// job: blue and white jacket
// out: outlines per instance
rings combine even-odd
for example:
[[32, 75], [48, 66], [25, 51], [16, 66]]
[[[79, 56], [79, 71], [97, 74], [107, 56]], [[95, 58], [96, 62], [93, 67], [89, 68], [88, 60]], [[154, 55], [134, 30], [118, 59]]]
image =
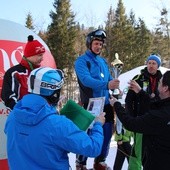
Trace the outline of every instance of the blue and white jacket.
[[98, 156], [101, 152], [103, 141], [103, 131], [102, 126], [100, 122], [95, 123], [90, 136], [88, 136], [86, 132], [82, 131], [70, 120], [63, 116], [58, 115], [55, 108], [48, 104], [48, 102], [42, 97], [38, 95], [32, 94], [26, 95], [17, 103], [12, 111], [9, 115], [5, 127], [5, 132], [7, 136], [7, 150], [9, 166], [10, 170], [68, 170], [69, 168], [68, 153], [71, 152], [78, 154], [84, 155], [88, 157], [94, 157]]

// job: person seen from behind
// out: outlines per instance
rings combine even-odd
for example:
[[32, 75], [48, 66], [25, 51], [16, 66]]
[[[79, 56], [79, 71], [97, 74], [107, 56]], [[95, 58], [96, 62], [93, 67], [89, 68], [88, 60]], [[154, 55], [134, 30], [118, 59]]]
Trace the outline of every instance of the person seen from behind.
[[54, 69], [47, 67], [41, 67], [33, 70], [30, 74], [28, 78], [28, 90], [29, 94], [25, 95], [21, 100], [19, 100], [10, 113], [7, 119], [4, 131], [7, 137], [7, 152], [9, 167], [10, 170], [43, 170], [47, 169], [52, 170], [68, 170], [69, 166], [68, 153], [71, 152], [84, 155], [88, 157], [95, 157], [99, 155], [101, 151], [103, 142], [103, 130], [102, 126], [105, 121], [104, 113], [102, 113], [96, 117], [92, 132], [90, 136], [85, 132], [81, 130], [69, 119], [59, 114], [56, 108], [60, 97], [60, 92], [64, 82], [64, 76], [62, 71], [58, 69]]

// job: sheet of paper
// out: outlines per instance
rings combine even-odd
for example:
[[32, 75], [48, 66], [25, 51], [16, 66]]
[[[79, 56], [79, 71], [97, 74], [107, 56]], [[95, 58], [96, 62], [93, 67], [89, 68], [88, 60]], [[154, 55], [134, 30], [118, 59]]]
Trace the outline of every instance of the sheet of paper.
[[105, 97], [100, 97], [96, 98], [90, 98], [89, 101], [87, 109], [89, 112], [95, 116], [96, 116], [103, 112], [105, 100]]

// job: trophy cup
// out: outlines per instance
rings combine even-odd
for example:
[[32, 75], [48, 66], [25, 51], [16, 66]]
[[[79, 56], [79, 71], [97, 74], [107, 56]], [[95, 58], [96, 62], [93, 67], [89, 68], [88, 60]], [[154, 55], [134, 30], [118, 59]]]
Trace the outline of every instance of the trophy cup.
[[[119, 59], [119, 56], [117, 52], [115, 55], [115, 59], [112, 63], [111, 61], [111, 73], [114, 78], [118, 78], [118, 77], [122, 71], [123, 66], [123, 62]], [[120, 94], [120, 90], [118, 89], [114, 89], [113, 93], [112, 94], [112, 95], [117, 96], [121, 95]]]
[[[115, 59], [112, 63], [111, 61], [111, 73], [114, 78], [118, 78], [120, 74], [122, 72], [123, 64], [123, 63], [120, 59], [119, 61], [119, 56], [117, 52], [115, 55]], [[117, 116], [116, 117], [116, 131], [119, 136], [121, 134], [123, 129], [122, 124]], [[120, 90], [118, 89], [114, 89], [112, 93], [112, 95], [118, 99], [121, 99], [122, 97], [121, 93], [120, 95]]]

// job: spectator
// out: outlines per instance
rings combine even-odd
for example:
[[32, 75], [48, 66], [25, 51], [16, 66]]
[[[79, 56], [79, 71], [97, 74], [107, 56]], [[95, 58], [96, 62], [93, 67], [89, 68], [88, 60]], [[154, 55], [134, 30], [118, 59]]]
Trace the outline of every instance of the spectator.
[[14, 106], [24, 95], [28, 93], [27, 80], [30, 73], [32, 69], [39, 67], [41, 62], [43, 59], [43, 55], [45, 51], [45, 49], [43, 45], [37, 40], [34, 40], [33, 36], [31, 35], [28, 36], [28, 41], [26, 45], [24, 50], [24, 54], [20, 63], [19, 64], [12, 67], [7, 70], [4, 76], [2, 88], [1, 97], [5, 105], [11, 110], [12, 110]]
[[113, 170], [122, 170], [123, 164], [125, 160], [126, 157], [127, 161], [129, 161], [129, 159], [131, 152], [132, 147], [131, 146], [130, 141], [131, 143], [132, 132], [129, 131], [123, 127], [122, 128], [122, 129], [120, 133], [119, 134], [117, 130], [115, 133], [115, 140], [117, 143], [117, 150], [115, 160], [113, 167]]
[[[140, 74], [135, 76], [133, 79], [134, 80], [138, 83], [143, 90], [146, 91], [146, 97], [144, 100], [140, 100], [140, 96], [130, 89], [127, 94], [125, 101], [125, 106], [128, 113], [134, 117], [136, 117], [140, 116], [144, 113], [149, 110], [150, 103], [154, 102], [158, 100], [159, 100], [158, 83], [162, 75], [159, 69], [159, 67], [161, 64], [161, 60], [159, 56], [154, 54], [151, 54], [147, 59], [146, 64], [148, 65], [143, 69], [142, 69]], [[128, 170], [141, 170], [142, 168], [142, 159], [145, 146], [145, 142], [142, 138], [142, 134], [140, 133], [134, 133], [134, 143], [132, 149], [131, 155], [129, 161], [129, 165]]]

